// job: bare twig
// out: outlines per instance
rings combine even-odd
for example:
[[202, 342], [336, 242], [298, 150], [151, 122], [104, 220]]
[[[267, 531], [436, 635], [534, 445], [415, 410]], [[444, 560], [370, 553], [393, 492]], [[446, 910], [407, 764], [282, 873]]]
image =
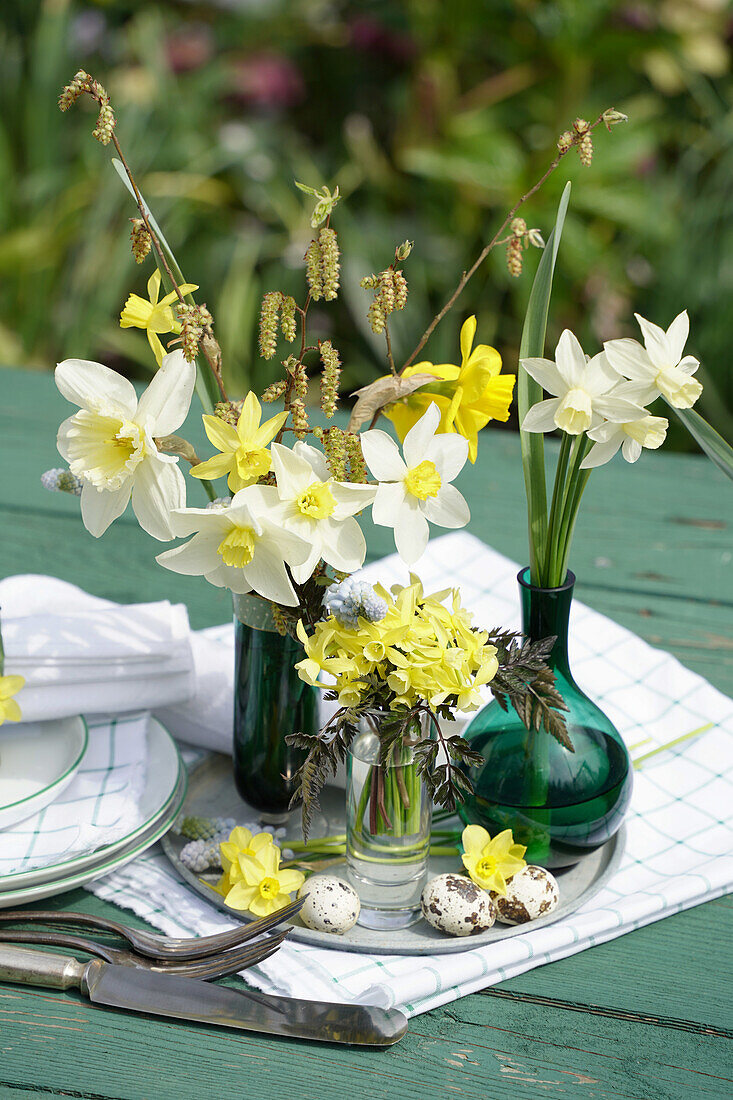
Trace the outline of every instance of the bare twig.
[[394, 376], [397, 372], [393, 356], [389, 331], [388, 324], [385, 319], [384, 330], [385, 338], [386, 340], [388, 360], [391, 372]]
[[[532, 187], [516, 202], [507, 215], [494, 236], [481, 252], [469, 271], [464, 271], [453, 293], [443, 307], [430, 323], [410, 355], [401, 368], [400, 373], [413, 362], [428, 340], [439, 323], [455, 303], [469, 281], [493, 249], [502, 243], [501, 235], [523, 204], [537, 192], [559, 165], [568, 150], [558, 153], [548, 168]], [[604, 111], [588, 128], [588, 132], [596, 128], [604, 119]]]

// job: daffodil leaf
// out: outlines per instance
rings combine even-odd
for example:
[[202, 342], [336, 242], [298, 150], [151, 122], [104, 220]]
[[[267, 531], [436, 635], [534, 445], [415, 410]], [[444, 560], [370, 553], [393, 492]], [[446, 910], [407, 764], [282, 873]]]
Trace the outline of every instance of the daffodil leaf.
[[373, 419], [374, 415], [383, 408], [412, 393], [425, 385], [436, 381], [438, 376], [428, 373], [419, 373], [406, 377], [389, 375], [378, 379], [374, 382], [352, 393], [357, 399], [353, 408], [348, 427], [349, 432], [357, 432], [362, 424]]
[[[547, 242], [536, 273], [526, 313], [521, 342], [517, 384], [517, 399], [520, 426], [531, 407], [543, 399], [543, 388], [521, 367], [521, 358], [543, 358], [547, 323], [555, 266], [563, 227], [569, 201], [571, 184], [567, 182], [559, 206], [555, 226]], [[543, 437], [541, 433], [520, 432], [520, 436], [528, 509], [530, 567], [532, 583], [542, 585], [547, 551], [547, 504]]]
[[733, 449], [717, 431], [699, 414], [694, 409], [680, 409], [674, 408], [673, 410], [688, 431], [709, 458], [724, 474], [733, 479]]

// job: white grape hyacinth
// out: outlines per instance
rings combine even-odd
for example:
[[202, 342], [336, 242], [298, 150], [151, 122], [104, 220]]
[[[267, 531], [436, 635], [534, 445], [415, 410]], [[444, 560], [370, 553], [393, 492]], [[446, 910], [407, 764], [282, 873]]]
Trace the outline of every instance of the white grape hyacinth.
[[363, 565], [366, 554], [366, 542], [355, 515], [373, 502], [377, 491], [376, 487], [364, 484], [338, 482], [331, 477], [324, 454], [300, 440], [291, 449], [273, 442], [271, 453], [277, 488], [262, 486], [260, 490], [271, 503], [278, 521], [310, 544], [311, 552], [305, 561], [292, 569], [296, 583], [303, 583], [310, 578], [321, 558], [339, 572], [352, 573]]
[[588, 433], [588, 437], [595, 443], [581, 464], [581, 469], [591, 469], [609, 462], [620, 449], [625, 460], [630, 463], [636, 462], [644, 449], [657, 449], [664, 443], [669, 421], [663, 417], [652, 416], [648, 414], [628, 423], [613, 423], [606, 421]]
[[286, 606], [297, 606], [298, 599], [287, 571], [286, 564], [292, 568], [302, 564], [311, 552], [310, 543], [273, 521], [271, 508], [260, 486], [254, 485], [236, 492], [229, 505], [200, 509], [183, 509], [172, 514], [171, 521], [177, 537], [193, 536], [189, 541], [157, 556], [157, 562], [172, 571], [187, 575], [203, 575], [208, 582], [217, 587], [225, 587], [238, 594], [245, 594], [253, 591], [271, 601]]
[[623, 381], [603, 352], [587, 359], [577, 338], [568, 330], [564, 330], [556, 348], [555, 361], [542, 358], [527, 358], [520, 361], [524, 369], [553, 397], [536, 403], [527, 413], [521, 425], [523, 431], [539, 433], [560, 429], [569, 435], [579, 435], [600, 425], [603, 419], [615, 422], [628, 422], [643, 415], [643, 409], [633, 400], [629, 399], [619, 385]]
[[644, 406], [661, 395], [675, 408], [685, 409], [693, 406], [702, 392], [702, 384], [693, 377], [699, 366], [699, 361], [691, 355], [682, 355], [689, 333], [689, 318], [686, 310], [675, 318], [666, 331], [637, 314], [635, 316], [643, 335], [645, 346], [630, 338], [619, 339], [606, 342], [604, 348], [612, 367], [631, 382], [625, 389], [633, 400]]
[[405, 436], [402, 457], [397, 443], [385, 432], [376, 428], [360, 434], [362, 449], [368, 468], [378, 483], [371, 516], [375, 524], [393, 528], [397, 552], [408, 567], [419, 560], [426, 548], [429, 537], [429, 522], [447, 528], [463, 528], [470, 520], [470, 510], [463, 496], [452, 483], [464, 466], [468, 456], [468, 441], [458, 434], [435, 434], [440, 422], [440, 409], [432, 402], [426, 411]]
[[186, 500], [184, 477], [178, 466], [178, 457], [159, 452], [155, 440], [175, 432], [184, 421], [189, 409], [195, 382], [195, 364], [187, 362], [179, 349], [164, 357], [161, 366], [139, 399], [131, 382], [106, 366], [92, 361], [69, 359], [57, 365], [55, 376], [56, 386], [66, 399], [79, 407], [79, 411], [62, 423], [57, 434], [57, 447], [73, 474], [81, 479], [81, 516], [87, 530], [96, 537], [101, 536], [115, 519], [121, 515], [130, 501], [140, 526], [157, 540], [166, 541], [174, 537], [169, 517], [172, 510], [184, 507]]

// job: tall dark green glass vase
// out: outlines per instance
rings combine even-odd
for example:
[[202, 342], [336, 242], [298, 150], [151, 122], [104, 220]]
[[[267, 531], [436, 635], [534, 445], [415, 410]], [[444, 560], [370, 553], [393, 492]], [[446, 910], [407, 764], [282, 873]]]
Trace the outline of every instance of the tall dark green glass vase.
[[268, 603], [255, 597], [234, 595], [235, 646], [234, 740], [233, 751], [235, 785], [241, 797], [259, 812], [263, 822], [274, 824], [284, 823], [288, 818], [288, 809], [293, 792], [295, 774], [305, 758], [305, 753], [287, 745], [285, 737], [293, 732], [318, 733], [318, 691], [301, 680], [293, 665], [304, 656], [303, 646], [290, 636], [283, 637], [277, 632]]
[[524, 633], [534, 640], [556, 635], [549, 663], [555, 674], [557, 687], [568, 709], [565, 717], [574, 752], [570, 752], [545, 731], [527, 731], [513, 709], [506, 712], [494, 701], [477, 714], [465, 733], [473, 748], [481, 753], [484, 763], [470, 772], [475, 794], [459, 810], [466, 823], [482, 824], [492, 834], [511, 827], [516, 841], [527, 846], [526, 861], [554, 869], [576, 864], [614, 835], [620, 827], [631, 797], [634, 770], [621, 736], [603, 711], [582, 692], [571, 674], [568, 657], [568, 628], [575, 578], [570, 571], [562, 587], [544, 589], [531, 585], [527, 568], [518, 574], [521, 598]]

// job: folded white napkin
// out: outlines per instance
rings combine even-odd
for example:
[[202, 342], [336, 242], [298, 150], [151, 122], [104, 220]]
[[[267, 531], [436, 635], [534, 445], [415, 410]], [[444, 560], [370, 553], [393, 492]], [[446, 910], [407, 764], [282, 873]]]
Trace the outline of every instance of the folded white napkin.
[[139, 804], [146, 777], [148, 713], [135, 713], [96, 719], [89, 724], [89, 744], [77, 774], [63, 793], [41, 812], [0, 832], [0, 876], [24, 872], [95, 850], [126, 835], [142, 823]]
[[75, 586], [48, 576], [18, 575], [0, 581], [0, 604], [7, 673], [26, 677], [21, 702], [24, 719], [30, 721], [77, 714], [114, 713], [160, 706], [192, 696], [195, 688], [187, 608], [165, 602], [122, 606], [90, 595]]
[[[441, 956], [372, 956], [287, 942], [269, 961], [244, 973], [245, 981], [264, 991], [303, 998], [400, 1006], [411, 1016], [728, 892], [733, 886], [733, 843], [731, 832], [733, 805], [733, 702], [669, 655], [576, 600], [571, 617], [570, 659], [579, 683], [604, 708], [639, 756], [699, 728], [707, 731], [643, 762], [637, 773], [631, 810], [627, 822], [627, 845], [620, 868], [599, 894], [566, 920], [484, 947]], [[156, 847], [121, 870], [87, 887], [99, 896], [136, 913], [169, 935], [205, 935], [230, 926], [232, 920], [193, 893]], [[461, 532], [433, 540], [420, 563], [420, 575], [428, 592], [459, 583], [465, 603], [482, 626], [519, 624], [516, 565], [469, 535]], [[408, 581], [407, 572], [394, 556], [372, 565], [362, 575], [388, 583]]]

